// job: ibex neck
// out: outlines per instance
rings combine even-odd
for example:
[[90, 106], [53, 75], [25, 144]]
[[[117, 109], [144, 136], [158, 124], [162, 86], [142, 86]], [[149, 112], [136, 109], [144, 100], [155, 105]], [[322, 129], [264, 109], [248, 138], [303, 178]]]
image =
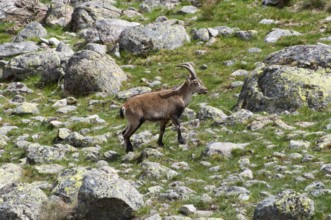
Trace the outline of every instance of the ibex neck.
[[183, 99], [185, 104], [185, 106], [187, 106], [191, 100], [192, 94], [191, 87], [190, 89], [189, 81], [185, 81], [178, 89], [180, 95]]

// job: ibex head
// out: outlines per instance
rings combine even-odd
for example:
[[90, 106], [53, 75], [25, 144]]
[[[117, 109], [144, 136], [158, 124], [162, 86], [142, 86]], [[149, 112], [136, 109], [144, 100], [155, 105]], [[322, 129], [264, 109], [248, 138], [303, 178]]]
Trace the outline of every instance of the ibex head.
[[187, 62], [176, 66], [178, 67], [182, 67], [188, 69], [190, 73], [189, 84], [190, 82], [190, 87], [192, 91], [192, 93], [205, 94], [208, 92], [207, 88], [205, 87], [203, 83], [197, 76], [193, 66], [191, 62]]

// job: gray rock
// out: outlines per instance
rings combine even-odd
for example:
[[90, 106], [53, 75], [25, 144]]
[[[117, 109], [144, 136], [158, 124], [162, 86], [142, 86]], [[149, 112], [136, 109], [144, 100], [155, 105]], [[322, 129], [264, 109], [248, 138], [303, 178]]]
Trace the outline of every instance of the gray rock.
[[33, 90], [29, 89], [24, 83], [18, 82], [13, 82], [9, 84], [8, 84], [7, 88], [3, 91], [15, 94], [22, 94], [27, 93], [29, 94], [33, 92]]
[[249, 199], [250, 192], [246, 188], [237, 186], [222, 186], [220, 187], [215, 189], [214, 192], [216, 196], [226, 195], [227, 196], [237, 196], [240, 200], [244, 201]]
[[294, 219], [304, 219], [312, 217], [314, 213], [314, 202], [303, 194], [300, 194], [291, 190], [285, 190], [280, 193], [276, 196], [272, 196], [268, 197], [260, 202], [257, 206], [254, 212], [253, 220], [266, 219], [277, 219], [281, 220]]
[[88, 50], [83, 50], [74, 54], [70, 59], [66, 68], [66, 73], [64, 77], [64, 87], [65, 91], [71, 94], [83, 96], [88, 95], [94, 92], [105, 92], [108, 94], [115, 94], [119, 91], [121, 83], [127, 79], [126, 75], [123, 71], [115, 62], [109, 55], [100, 54], [96, 52]]
[[121, 14], [122, 11], [111, 4], [106, 2], [105, 3], [98, 1], [95, 1], [91, 2], [86, 2], [76, 7], [75, 7], [74, 11], [72, 15], [72, 27], [74, 32], [81, 30], [86, 28], [93, 27], [93, 25], [96, 21], [97, 18], [118, 18], [122, 15]]
[[205, 42], [209, 41], [210, 37], [211, 37], [207, 28], [201, 28], [199, 29], [192, 29], [191, 31], [192, 39], [197, 40], [203, 41]]
[[39, 109], [37, 108], [37, 104], [34, 103], [24, 102], [16, 106], [17, 107], [13, 110], [12, 114], [18, 115], [35, 114], [39, 114]]
[[38, 172], [38, 173], [43, 174], [56, 174], [62, 171], [65, 167], [61, 165], [57, 164], [46, 164], [48, 165], [44, 164], [46, 165], [36, 165], [35, 168]]
[[273, 6], [277, 5], [282, 4], [283, 1], [281, 0], [263, 0], [262, 3], [264, 5]]
[[267, 66], [257, 68], [249, 75], [244, 84], [238, 100], [237, 107], [244, 108], [253, 111], [281, 112], [286, 110], [293, 111], [302, 106], [307, 106], [314, 109], [320, 109], [327, 105], [330, 101], [330, 95], [331, 93], [326, 85], [330, 82], [331, 84], [331, 79], [326, 68], [330, 68], [330, 62], [331, 58], [330, 51], [331, 47], [324, 45], [300, 45], [286, 48], [280, 51], [273, 53], [266, 58], [264, 62]]
[[10, 184], [0, 189], [0, 198], [1, 196], [0, 205], [0, 219], [21, 219], [38, 220], [41, 210], [43, 202], [47, 201], [47, 197], [45, 193], [40, 189], [30, 184], [24, 183], [19, 183], [17, 184]]
[[234, 35], [235, 31], [234, 29], [226, 26], [217, 26], [212, 29], [214, 29], [218, 31], [218, 35], [225, 37], [231, 36]]
[[159, 22], [153, 23], [143, 26], [138, 26], [126, 29], [122, 32], [119, 43], [120, 45], [120, 49], [127, 51], [134, 54], [141, 54], [155, 50], [165, 49], [170, 50], [175, 49], [182, 46], [185, 42], [189, 41], [189, 37], [182, 25], [173, 25], [169, 22], [165, 21], [166, 22]]
[[18, 128], [17, 126], [4, 125], [0, 127], [0, 135], [6, 135], [11, 131], [15, 129], [19, 129]]
[[53, 188], [52, 193], [59, 196], [60, 197], [66, 202], [71, 203], [78, 200], [77, 199], [78, 193], [83, 181], [84, 176], [88, 171], [88, 169], [83, 167], [73, 167], [75, 168], [71, 168], [63, 170], [58, 176], [56, 182], [56, 186]]
[[0, 58], [12, 57], [13, 56], [36, 51], [40, 48], [39, 47], [35, 42], [25, 41], [27, 42], [13, 43], [5, 43], [0, 45]]
[[[95, 26], [94, 27], [96, 31], [97, 35], [96, 36], [98, 37], [94, 38], [89, 36], [85, 39], [89, 42], [96, 42], [94, 41], [100, 42], [104, 44], [113, 44], [117, 42], [120, 38], [121, 33], [126, 29], [132, 27], [139, 26], [140, 24], [141, 23], [134, 22], [130, 22], [125, 20], [119, 19], [100, 19], [95, 22]], [[90, 30], [92, 34], [94, 34], [93, 30]], [[93, 39], [94, 40], [89, 40], [89, 39]]]
[[75, 147], [80, 148], [89, 147], [90, 145], [89, 139], [84, 136], [76, 132], [73, 132], [67, 136], [64, 141], [69, 144]]
[[321, 150], [327, 148], [331, 145], [331, 134], [327, 134], [323, 136], [317, 141], [316, 147], [315, 145], [315, 150]]
[[252, 40], [257, 34], [258, 33], [254, 30], [250, 30], [248, 31], [236, 31], [235, 34], [237, 37], [243, 40]]
[[106, 151], [104, 154], [105, 159], [108, 160], [113, 161], [120, 157], [119, 153], [115, 151], [109, 150], [110, 151]]
[[107, 52], [107, 46], [105, 45], [94, 43], [89, 43], [86, 46], [86, 48], [87, 50], [91, 50], [97, 52], [101, 54], [106, 54]]
[[303, 190], [307, 191], [305, 192], [314, 190], [319, 189], [324, 189], [325, 187], [325, 186], [322, 182], [318, 181], [319, 182], [314, 182], [305, 187], [305, 189]]
[[261, 49], [257, 48], [250, 48], [246, 51], [249, 53], [260, 53], [263, 51]]
[[239, 111], [233, 113], [224, 119], [223, 122], [224, 124], [229, 125], [244, 124], [248, 122], [248, 121], [254, 117], [254, 114], [248, 110], [244, 109], [240, 109]]
[[207, 145], [207, 146], [204, 153], [205, 155], [210, 156], [215, 154], [219, 154], [224, 156], [227, 157], [231, 157], [231, 154], [232, 150], [239, 149], [244, 149], [247, 145], [248, 147], [249, 143], [241, 143], [239, 144], [227, 142], [212, 142]]
[[144, 93], [151, 92], [152, 90], [151, 88], [147, 87], [139, 86], [141, 87], [137, 87], [133, 88], [123, 91], [118, 92], [117, 97], [120, 99], [127, 99], [132, 96], [135, 95], [141, 94]]
[[81, 218], [90, 219], [128, 219], [132, 218], [133, 212], [141, 208], [144, 204], [143, 198], [141, 194], [127, 181], [118, 177], [114, 178], [114, 176], [104, 171], [92, 170], [84, 176], [78, 195], [78, 214]]
[[157, 150], [152, 148], [146, 148], [141, 152], [141, 156], [140, 154], [139, 158], [141, 161], [145, 160], [149, 158], [160, 158], [164, 156], [164, 154]]
[[143, 170], [141, 175], [140, 178], [143, 179], [160, 179], [165, 178], [169, 180], [179, 175], [180, 174], [175, 171], [170, 169], [170, 168], [160, 165], [159, 163], [145, 161], [143, 162], [142, 162], [141, 166]]
[[232, 76], [246, 76], [250, 73], [249, 72], [245, 70], [240, 69], [238, 70], [237, 70], [230, 75]]
[[14, 37], [13, 42], [15, 42], [17, 43], [26, 41], [32, 38], [39, 38], [46, 37], [47, 35], [47, 31], [40, 23], [36, 22], [32, 22], [28, 24], [18, 33], [18, 35]]
[[57, 111], [56, 109], [56, 113], [65, 114], [66, 114], [70, 112], [76, 111], [77, 110], [77, 106], [69, 105], [68, 106], [60, 107]]
[[143, 131], [139, 133], [133, 134], [131, 137], [131, 141], [133, 145], [133, 146], [138, 147], [143, 144], [146, 144], [152, 141], [153, 136], [151, 132], [147, 130], [146, 130], [144, 131]]
[[22, 80], [28, 77], [35, 75], [41, 75], [41, 81], [46, 83], [51, 82], [57, 82], [59, 78], [63, 75], [63, 68], [61, 65], [61, 59], [59, 53], [55, 51], [51, 50], [44, 50], [46, 51], [35, 52], [27, 54], [23, 54], [15, 57], [5, 66], [3, 74], [3, 79], [8, 79], [13, 78], [17, 80]]
[[272, 19], [263, 19], [258, 23], [262, 24], [271, 25], [269, 24], [274, 24], [278, 23], [278, 22]]
[[212, 106], [206, 105], [201, 105], [200, 109], [197, 116], [200, 119], [211, 119], [217, 122], [220, 122], [224, 120], [227, 116], [223, 111], [219, 109]]
[[322, 165], [320, 170], [324, 173], [327, 174], [331, 174], [331, 164], [325, 164], [323, 165]]
[[5, 186], [19, 181], [23, 174], [23, 169], [18, 165], [11, 163], [4, 163], [0, 168], [0, 190]]
[[184, 6], [181, 8], [179, 12], [185, 14], [193, 14], [197, 13], [199, 9], [197, 7], [190, 5], [186, 6]]
[[34, 164], [39, 164], [52, 162], [64, 160], [65, 159], [65, 155], [66, 153], [71, 151], [72, 149], [67, 146], [59, 144], [57, 144], [53, 146], [47, 146], [36, 144], [32, 144], [28, 145], [26, 150], [27, 154], [27, 163]]
[[179, 212], [187, 216], [188, 215], [194, 214], [197, 210], [195, 206], [192, 204], [186, 204], [188, 205], [183, 205], [179, 210]]
[[291, 149], [296, 149], [294, 150], [303, 149], [308, 149], [310, 146], [310, 142], [306, 141], [296, 140], [290, 140], [289, 147]]
[[21, 0], [2, 0], [0, 3], [0, 22], [9, 22], [14, 24], [14, 29], [17, 30], [18, 28], [23, 26], [29, 22], [34, 21], [42, 22], [48, 10], [48, 7], [40, 2], [39, 1], [37, 2], [33, 0], [26, 0], [22, 2]]
[[66, 4], [60, 1], [52, 1], [50, 9], [48, 13], [48, 15], [45, 21], [48, 26], [55, 26], [64, 27], [68, 25], [71, 19], [74, 9], [71, 5]]
[[242, 81], [234, 81], [236, 82], [232, 82], [230, 85], [231, 88], [243, 87], [241, 86], [245, 83]]
[[164, 7], [171, 8], [179, 4], [180, 4], [180, 0], [144, 0], [142, 1], [145, 5], [146, 4], [152, 7], [152, 8], [157, 7]]
[[290, 36], [301, 36], [302, 34], [298, 32], [291, 30], [287, 30], [275, 28], [265, 37], [265, 42], [270, 43], [274, 43], [278, 41], [281, 37]]

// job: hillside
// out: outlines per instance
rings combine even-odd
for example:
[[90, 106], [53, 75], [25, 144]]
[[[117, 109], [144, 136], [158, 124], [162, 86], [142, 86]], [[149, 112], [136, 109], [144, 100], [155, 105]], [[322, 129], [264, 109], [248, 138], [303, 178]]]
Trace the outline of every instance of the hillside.
[[[0, 0], [0, 219], [203, 219], [331, 219], [331, 107], [331, 30], [330, 3], [322, 0], [295, 0], [290, 1], [226, 0], [220, 1], [178, 0], [129, 0], [125, 1], [105, 0], [86, 1], [82, 0], [18, 0], [12, 1]], [[122, 133], [128, 121], [119, 117], [119, 110], [130, 96], [145, 92], [177, 88], [189, 78], [189, 71], [176, 66], [186, 62], [191, 62], [198, 77], [208, 90], [208, 94], [195, 94], [180, 119], [185, 144], [178, 144], [176, 127], [171, 123], [167, 124], [162, 147], [158, 147], [159, 123], [145, 122], [131, 138], [135, 151], [126, 153]]]

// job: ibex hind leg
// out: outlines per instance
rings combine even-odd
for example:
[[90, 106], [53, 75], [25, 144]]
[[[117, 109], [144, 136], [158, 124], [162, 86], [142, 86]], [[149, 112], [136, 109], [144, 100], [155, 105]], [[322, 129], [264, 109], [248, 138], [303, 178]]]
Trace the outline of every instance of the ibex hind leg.
[[167, 123], [169, 120], [161, 120], [160, 123], [160, 132], [159, 137], [157, 142], [158, 144], [158, 146], [163, 147], [164, 145], [163, 141], [161, 140], [163, 140], [163, 136], [165, 132], [165, 128]]
[[124, 142], [126, 146], [126, 152], [128, 152], [133, 151], [133, 147], [130, 141], [130, 138], [137, 129], [141, 126], [144, 121], [145, 120], [141, 119], [133, 122], [130, 122], [127, 127], [123, 132], [124, 132], [123, 134]]

